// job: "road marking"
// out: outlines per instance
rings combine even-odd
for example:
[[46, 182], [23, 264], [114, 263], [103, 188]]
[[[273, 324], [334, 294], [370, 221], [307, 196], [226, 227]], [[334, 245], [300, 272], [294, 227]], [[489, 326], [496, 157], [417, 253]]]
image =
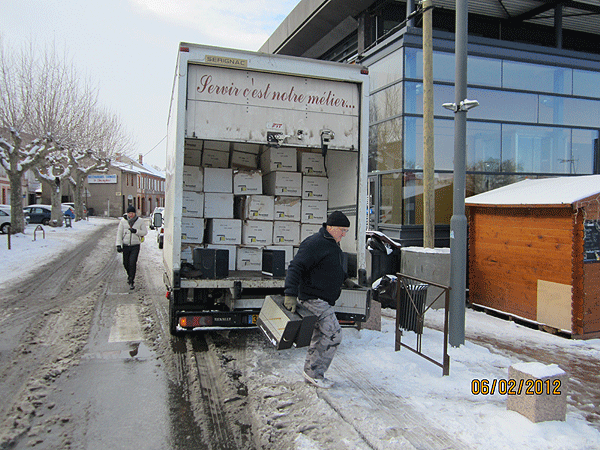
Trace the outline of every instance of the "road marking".
[[125, 342], [138, 341], [142, 340], [141, 328], [138, 316], [138, 306], [129, 304], [131, 305], [119, 305], [115, 312], [113, 323], [108, 340], [108, 342]]

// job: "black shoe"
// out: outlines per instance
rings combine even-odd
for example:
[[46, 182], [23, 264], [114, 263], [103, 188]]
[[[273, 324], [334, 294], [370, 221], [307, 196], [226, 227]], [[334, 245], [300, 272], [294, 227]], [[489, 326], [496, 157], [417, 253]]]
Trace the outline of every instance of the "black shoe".
[[134, 284], [135, 283], [131, 282], [129, 284], [129, 289], [132, 290], [134, 289]]

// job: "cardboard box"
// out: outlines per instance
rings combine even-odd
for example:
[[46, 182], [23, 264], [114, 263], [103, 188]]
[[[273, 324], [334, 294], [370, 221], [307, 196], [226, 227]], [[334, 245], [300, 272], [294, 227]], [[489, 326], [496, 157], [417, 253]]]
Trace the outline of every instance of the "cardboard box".
[[187, 149], [187, 145], [184, 152], [184, 165], [189, 166], [201, 166], [202, 152], [201, 150], [188, 148]]
[[296, 313], [289, 312], [283, 305], [284, 297], [280, 295], [266, 296], [257, 321], [257, 326], [274, 346], [278, 350], [291, 348], [295, 344], [297, 348], [307, 346], [310, 342], [316, 321], [316, 316], [300, 305], [297, 306]]
[[308, 237], [318, 232], [322, 226], [322, 222], [321, 224], [301, 224], [301, 228], [300, 241], [302, 242]]
[[301, 198], [297, 197], [279, 196], [274, 197], [274, 220], [297, 221], [301, 221]]
[[204, 218], [217, 218], [234, 219], [234, 194], [206, 192], [204, 195]]
[[185, 190], [198, 192], [203, 191], [203, 170], [201, 167], [184, 165], [183, 170], [183, 189]]
[[244, 143], [235, 142], [231, 145], [233, 145], [233, 150], [236, 151], [258, 155], [260, 151], [260, 145], [258, 144]]
[[231, 158], [231, 164], [230, 164], [232, 168], [243, 168], [253, 170], [258, 169], [258, 157], [256, 154], [233, 151]]
[[325, 166], [324, 162], [324, 158], [321, 153], [317, 153], [302, 151], [298, 151], [298, 171], [306, 175], [322, 176], [326, 176]]
[[182, 196], [182, 217], [196, 217], [200, 218], [204, 217], [204, 193], [200, 192], [186, 191], [184, 189]]
[[207, 235], [207, 242], [211, 244], [216, 244], [237, 245], [241, 244], [241, 235], [242, 221], [237, 219], [212, 219], [207, 221], [208, 234]]
[[259, 247], [237, 246], [237, 256], [236, 267], [238, 271], [261, 271], [262, 265], [262, 249]]
[[258, 195], [248, 195], [246, 196], [235, 196], [234, 203], [234, 214], [235, 218], [246, 220], [262, 220], [273, 221], [274, 199], [272, 196]]
[[274, 242], [272, 240], [273, 232], [273, 221], [249, 220], [245, 220], [242, 225], [242, 245], [261, 246], [270, 245]]
[[367, 288], [356, 288], [354, 289], [342, 289], [341, 295], [335, 303], [334, 310], [338, 318], [342, 320], [347, 320], [357, 322], [365, 322], [369, 315], [372, 291]]
[[221, 249], [200, 248], [193, 249], [193, 264], [194, 268], [200, 271], [200, 277], [207, 279], [215, 279], [226, 278], [229, 274], [229, 255], [227, 250]]
[[314, 176], [303, 176], [302, 185], [302, 199], [319, 200], [328, 200], [328, 178], [324, 177]]
[[204, 244], [206, 248], [215, 249], [228, 250], [228, 266], [230, 272], [236, 270], [236, 265], [237, 249], [235, 245], [208, 244]]
[[296, 172], [297, 168], [297, 163], [296, 148], [283, 148], [268, 147], [260, 154], [260, 167], [265, 174], [274, 171], [281, 171]]
[[204, 167], [204, 192], [221, 193], [233, 193], [233, 169], [223, 168]]
[[181, 222], [181, 241], [182, 245], [191, 243], [200, 244], [203, 242], [205, 222], [203, 218], [196, 218], [182, 217]]
[[209, 149], [205, 148], [202, 155], [202, 167], [223, 168], [229, 168], [229, 152], [225, 152], [217, 150]]
[[199, 139], [191, 138], [186, 138], [185, 140], [184, 147], [187, 151], [187, 149], [202, 150], [203, 146], [203, 141]]
[[321, 224], [327, 221], [327, 201], [315, 200], [306, 200], [302, 199], [302, 212], [301, 219], [302, 223], [317, 224]]
[[294, 196], [301, 197], [302, 193], [302, 174], [297, 172], [287, 172], [277, 171], [263, 175], [263, 193], [267, 195], [280, 196]]
[[273, 245], [288, 245], [292, 246], [300, 244], [300, 223], [291, 221], [273, 221]]
[[283, 245], [270, 245], [272, 246], [267, 246], [262, 249], [265, 250], [283, 250], [285, 253], [285, 269], [287, 270], [288, 267], [294, 256], [294, 248], [293, 246]]
[[234, 170], [233, 175], [233, 193], [236, 195], [258, 195], [262, 194], [262, 174], [259, 170], [254, 171]]
[[204, 149], [208, 149], [215, 150], [223, 152], [229, 152], [230, 147], [230, 143], [225, 141], [204, 141], [203, 147]]

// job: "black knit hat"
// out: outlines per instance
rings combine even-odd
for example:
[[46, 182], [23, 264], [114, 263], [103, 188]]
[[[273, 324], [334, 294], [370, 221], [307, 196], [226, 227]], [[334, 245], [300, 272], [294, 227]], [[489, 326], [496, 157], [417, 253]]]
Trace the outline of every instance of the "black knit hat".
[[325, 225], [327, 226], [350, 227], [350, 222], [345, 214], [339, 211], [335, 211], [330, 214]]
[[131, 212], [135, 213], [136, 211], [135, 207], [133, 205], [129, 205], [127, 209], [127, 213]]

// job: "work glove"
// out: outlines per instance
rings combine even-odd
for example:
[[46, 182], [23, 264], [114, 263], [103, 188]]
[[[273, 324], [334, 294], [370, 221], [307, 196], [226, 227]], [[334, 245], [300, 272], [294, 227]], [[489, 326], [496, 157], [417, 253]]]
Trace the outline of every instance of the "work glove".
[[297, 296], [292, 296], [286, 295], [284, 299], [284, 306], [293, 313], [296, 311], [297, 300]]
[[136, 233], [138, 231], [134, 228], [132, 227], [128, 229], [130, 230], [129, 231], [132, 233]]
[[116, 246], [116, 249], [118, 253], [120, 253], [124, 250], [123, 249], [121, 245], [117, 245], [119, 246]]
[[349, 289], [359, 289], [361, 286], [353, 281], [349, 278], [347, 278], [344, 282], [343, 284], [344, 288]]

